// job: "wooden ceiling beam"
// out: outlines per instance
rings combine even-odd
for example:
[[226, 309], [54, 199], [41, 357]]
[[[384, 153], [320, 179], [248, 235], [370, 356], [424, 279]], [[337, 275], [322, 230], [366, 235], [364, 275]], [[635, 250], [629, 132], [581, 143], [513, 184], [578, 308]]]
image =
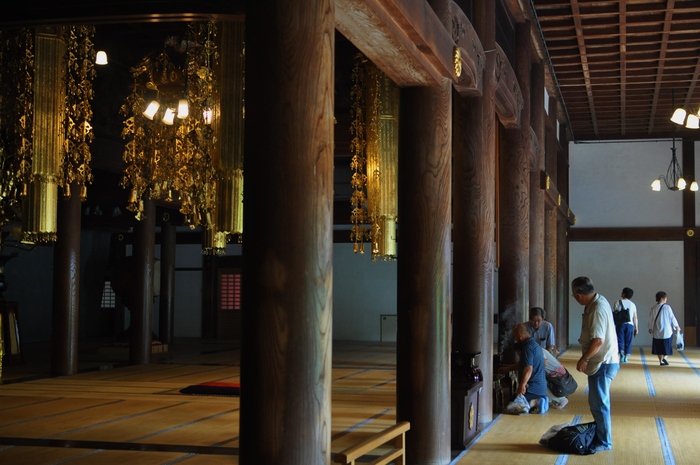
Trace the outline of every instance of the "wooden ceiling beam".
[[[461, 93], [479, 94], [483, 72], [483, 49], [466, 16], [453, 1], [451, 7], [453, 31], [447, 30], [426, 0], [335, 0], [335, 12], [336, 28], [368, 58], [400, 87], [421, 86], [440, 86], [444, 77], [449, 78]], [[464, 38], [459, 44], [462, 66], [467, 68], [467, 82], [456, 76], [453, 57], [455, 41]], [[476, 56], [481, 53], [481, 60]]]
[[588, 60], [584, 36], [583, 33], [583, 27], [580, 20], [580, 16], [578, 0], [571, 0], [571, 6], [576, 28], [576, 34], [580, 57], [588, 100], [590, 115], [594, 130], [594, 134], [598, 132], [598, 126], [596, 118], [595, 103], [592, 92], [591, 85], [591, 81], [588, 66]]
[[[657, 70], [657, 78], [653, 96], [653, 101], [651, 115], [655, 115], [658, 102], [659, 94], [662, 85], [665, 62], [668, 43], [667, 42], [671, 27], [671, 22], [673, 15], [673, 9], [675, 0], [667, 0], [667, 8], [666, 15], [663, 26], [662, 42], [661, 45]], [[650, 118], [648, 132], [650, 135], [653, 131], [655, 122], [654, 118]]]

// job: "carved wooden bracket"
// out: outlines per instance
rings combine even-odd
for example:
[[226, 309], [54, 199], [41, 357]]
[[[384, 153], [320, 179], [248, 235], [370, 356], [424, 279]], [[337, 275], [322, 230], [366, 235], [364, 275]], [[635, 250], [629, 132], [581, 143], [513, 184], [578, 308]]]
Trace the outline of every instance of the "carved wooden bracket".
[[494, 71], [495, 89], [495, 109], [501, 123], [508, 128], [520, 128], [521, 113], [524, 103], [522, 93], [514, 71], [505, 53], [497, 43], [495, 53], [496, 54]]
[[[459, 93], [470, 95], [481, 95], [485, 56], [479, 39], [465, 14], [453, 1], [450, 5], [450, 18], [445, 19], [451, 24], [444, 25], [425, 0], [335, 0], [335, 14], [336, 28], [370, 60], [400, 87], [421, 86], [441, 86], [444, 78], [450, 79]], [[461, 67], [461, 73], [458, 77], [454, 70]]]
[[457, 79], [454, 85], [455, 89], [463, 96], [481, 96], [483, 92], [483, 74], [485, 66], [485, 53], [479, 37], [471, 23], [462, 10], [453, 0], [450, 5], [450, 9], [452, 16], [452, 38], [459, 49], [461, 58], [461, 75], [455, 78]]

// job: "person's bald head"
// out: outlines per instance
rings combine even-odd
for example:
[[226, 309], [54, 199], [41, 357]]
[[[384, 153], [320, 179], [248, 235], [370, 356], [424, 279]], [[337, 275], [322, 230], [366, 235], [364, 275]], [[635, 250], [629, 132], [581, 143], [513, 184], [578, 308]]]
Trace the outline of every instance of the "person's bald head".
[[531, 337], [531, 336], [527, 328], [524, 324], [519, 324], [514, 327], [512, 332], [513, 332], [514, 339], [518, 342], [524, 341], [525, 340]]

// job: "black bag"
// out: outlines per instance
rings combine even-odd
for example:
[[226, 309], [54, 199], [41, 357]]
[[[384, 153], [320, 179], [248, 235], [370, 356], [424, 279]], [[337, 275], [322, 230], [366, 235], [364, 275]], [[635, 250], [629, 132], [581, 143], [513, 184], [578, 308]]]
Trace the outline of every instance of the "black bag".
[[615, 325], [618, 326], [631, 321], [629, 309], [624, 307], [620, 300], [620, 311], [613, 312], [614, 322]]
[[585, 455], [594, 454], [596, 451], [593, 445], [596, 434], [596, 427], [595, 422], [589, 422], [565, 427], [558, 431], [554, 436], [547, 440], [546, 446], [565, 454], [574, 454]]
[[556, 397], [563, 397], [574, 393], [577, 389], [578, 385], [574, 377], [567, 370], [563, 376], [553, 377], [547, 377], [547, 385], [548, 387]]

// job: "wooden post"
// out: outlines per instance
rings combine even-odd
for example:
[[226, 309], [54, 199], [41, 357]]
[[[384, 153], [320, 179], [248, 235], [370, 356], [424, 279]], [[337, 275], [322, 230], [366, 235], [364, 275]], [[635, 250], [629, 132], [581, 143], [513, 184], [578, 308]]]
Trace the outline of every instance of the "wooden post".
[[335, 22], [333, 0], [271, 0], [246, 4], [246, 95], [243, 272], [243, 301], [241, 365], [240, 463], [262, 465], [295, 464], [322, 465], [330, 464], [331, 402], [333, 154]]
[[545, 194], [541, 186], [541, 173], [545, 171], [545, 120], [546, 116], [544, 106], [544, 64], [540, 62], [532, 65], [531, 123], [536, 139], [536, 144], [530, 144], [537, 150], [530, 154], [530, 257], [529, 284], [529, 307], [544, 307], [547, 313], [547, 320], [554, 309], [545, 307], [544, 285], [545, 277]]
[[503, 345], [509, 341], [512, 328], [526, 319], [529, 300], [529, 223], [530, 201], [529, 159], [530, 135], [530, 22], [516, 24], [516, 56], [514, 69], [522, 94], [524, 103], [521, 113], [521, 123], [519, 128], [505, 130], [504, 143], [500, 150], [499, 159], [500, 176], [499, 195], [499, 237], [500, 256], [499, 279], [499, 344]]
[[[494, 84], [493, 77], [495, 57], [494, 53], [487, 53], [484, 72], [483, 93], [481, 97], [467, 99], [455, 94], [453, 115], [454, 129], [453, 155], [454, 159], [453, 214], [454, 218], [453, 241], [453, 272], [455, 285], [453, 289], [453, 333], [452, 350], [464, 353], [481, 353], [478, 363], [484, 377], [484, 386], [491, 386], [493, 379], [493, 354], [494, 275], [495, 253], [494, 247], [496, 155], [495, 138]], [[492, 50], [495, 45], [495, 2], [477, 2], [474, 6], [474, 26], [485, 49]], [[488, 388], [482, 391], [479, 400], [479, 423], [490, 423], [493, 419], [492, 404], [493, 392]]]
[[152, 332], [153, 322], [152, 318], [154, 293], [153, 292], [154, 262], [155, 234], [155, 218], [156, 212], [154, 200], [144, 200], [144, 219], [137, 221], [134, 230], [134, 236], [133, 257], [135, 269], [133, 308], [131, 307], [129, 364], [146, 364], [150, 362], [152, 346]]
[[450, 341], [451, 285], [450, 272], [451, 250], [451, 137], [452, 133], [451, 84], [446, 78], [441, 88], [416, 87], [403, 89], [401, 97], [401, 127], [399, 145], [401, 156], [399, 164], [399, 224], [400, 232], [397, 275], [397, 421], [408, 421], [412, 426], [407, 435], [407, 451], [408, 463], [448, 464], [450, 460], [450, 365]]
[[61, 197], [58, 202], [57, 237], [54, 250], [52, 333], [51, 370], [52, 376], [60, 376], [76, 374], [78, 370], [78, 351], [80, 268], [81, 220], [81, 203], [78, 193], [80, 188], [73, 183], [71, 190], [74, 194], [68, 199]]
[[169, 212], [164, 214], [168, 218], [163, 221], [161, 227], [161, 237], [160, 256], [161, 262], [160, 277], [159, 322], [159, 340], [164, 344], [172, 344], [173, 338], [174, 303], [175, 283], [176, 241], [176, 229], [174, 224], [169, 220]]

